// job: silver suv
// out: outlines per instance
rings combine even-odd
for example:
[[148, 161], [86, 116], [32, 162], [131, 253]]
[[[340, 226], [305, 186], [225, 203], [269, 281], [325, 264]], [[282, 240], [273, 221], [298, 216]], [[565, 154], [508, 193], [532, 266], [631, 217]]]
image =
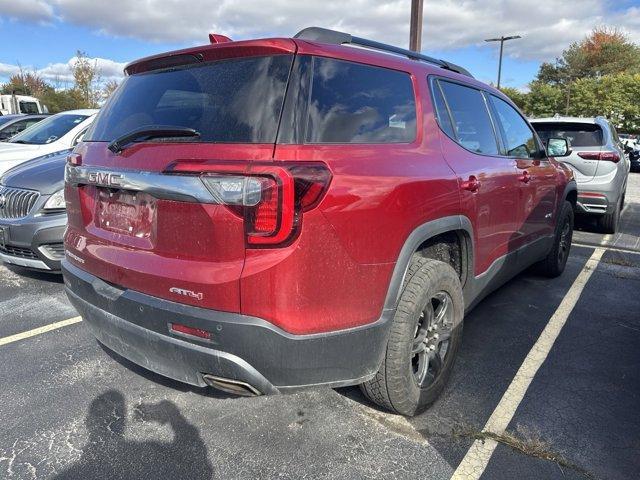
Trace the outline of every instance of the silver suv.
[[630, 164], [614, 126], [605, 117], [585, 118], [563, 117], [546, 118], [532, 119], [531, 123], [546, 145], [548, 138], [563, 138], [568, 140], [572, 151], [570, 155], [558, 160], [566, 164], [573, 170], [578, 188], [577, 212], [597, 216], [600, 227], [607, 233], [616, 233], [621, 211], [623, 207]]

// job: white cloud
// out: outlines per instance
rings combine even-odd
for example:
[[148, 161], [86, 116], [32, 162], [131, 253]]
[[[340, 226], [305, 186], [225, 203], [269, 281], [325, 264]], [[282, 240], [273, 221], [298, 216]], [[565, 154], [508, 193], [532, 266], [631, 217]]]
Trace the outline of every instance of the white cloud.
[[0, 0], [0, 16], [9, 18], [15, 20], [26, 20], [39, 23], [47, 23], [54, 20], [54, 11], [52, 6], [49, 2], [42, 0]]
[[[73, 80], [72, 68], [78, 58], [74, 56], [65, 63], [51, 63], [42, 68], [36, 68], [32, 66], [22, 66], [23, 72], [34, 72], [43, 79], [57, 87], [66, 87], [72, 85]], [[102, 58], [89, 58], [90, 62], [96, 65], [101, 82], [105, 82], [111, 80], [120, 80], [123, 76], [123, 71], [125, 64]], [[17, 74], [20, 70], [20, 66], [0, 63], [0, 77], [9, 77], [14, 74]]]
[[10, 76], [18, 73], [20, 68], [16, 65], [12, 65], [8, 64], [0, 63], [0, 77], [10, 77]]
[[[76, 0], [0, 0], [0, 15], [34, 21], [55, 17], [67, 22], [90, 27], [106, 35], [132, 37], [151, 41], [197, 43], [206, 42], [208, 32], [217, 32], [239, 39], [267, 36], [290, 36], [303, 27], [313, 25], [344, 30], [357, 35], [369, 37], [403, 46], [408, 44], [409, 0], [304, 0], [221, 0], [214, 2], [207, 0], [164, 0], [91, 2]], [[580, 39], [598, 25], [615, 25], [627, 31], [634, 40], [640, 42], [640, 7], [631, 7], [610, 13], [610, 0], [538, 0], [534, 3], [528, 0], [425, 0], [423, 46], [425, 50], [444, 50], [483, 44], [483, 38], [512, 34], [523, 35], [522, 39], [506, 44], [506, 53], [514, 57], [532, 60], [549, 60], [560, 54], [569, 43]], [[1, 8], [11, 1], [12, 9]], [[32, 13], [41, 11], [40, 17]]]

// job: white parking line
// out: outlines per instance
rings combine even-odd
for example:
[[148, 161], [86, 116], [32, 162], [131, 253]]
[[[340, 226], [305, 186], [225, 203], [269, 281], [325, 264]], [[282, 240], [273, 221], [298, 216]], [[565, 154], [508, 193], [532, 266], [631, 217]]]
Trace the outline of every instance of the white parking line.
[[[635, 250], [627, 248], [604, 245], [601, 245], [601, 249], [602, 248], [608, 251], [620, 252], [621, 253], [636, 255], [640, 255], [640, 250]], [[583, 243], [572, 242], [572, 246], [582, 247], [587, 248], [597, 248], [598, 245]], [[640, 236], [639, 239], [640, 241]]]
[[81, 322], [82, 318], [78, 316], [40, 327], [27, 331], [2, 338], [0, 338], [0, 346], [6, 345], [17, 341], [32, 337], [73, 324]]
[[[512, 419], [535, 375], [547, 357], [573, 309], [578, 301], [585, 286], [600, 261], [606, 249], [596, 248], [565, 296], [530, 351], [495, 409], [484, 427], [484, 431], [498, 435], [502, 435]], [[497, 445], [497, 441], [490, 439], [475, 441], [452, 476], [452, 480], [463, 480], [479, 479], [486, 468]]]

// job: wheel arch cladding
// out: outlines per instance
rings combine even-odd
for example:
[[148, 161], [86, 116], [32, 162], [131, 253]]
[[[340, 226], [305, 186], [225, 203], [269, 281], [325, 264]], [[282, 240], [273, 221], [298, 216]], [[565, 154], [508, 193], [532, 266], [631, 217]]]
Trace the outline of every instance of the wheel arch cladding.
[[575, 209], [577, 202], [577, 185], [575, 181], [571, 181], [567, 183], [564, 189], [562, 200], [566, 200], [570, 202]]
[[432, 240], [444, 234], [457, 235], [460, 240], [461, 268], [461, 282], [464, 284], [473, 268], [473, 228], [471, 222], [465, 215], [453, 215], [430, 221], [415, 228], [405, 241], [399, 253], [396, 265], [393, 271], [385, 302], [385, 309], [395, 309], [401, 290], [404, 279], [412, 258], [414, 254], [422, 252], [422, 256], [438, 259], [435, 255], [424, 254], [426, 249], [433, 245]]

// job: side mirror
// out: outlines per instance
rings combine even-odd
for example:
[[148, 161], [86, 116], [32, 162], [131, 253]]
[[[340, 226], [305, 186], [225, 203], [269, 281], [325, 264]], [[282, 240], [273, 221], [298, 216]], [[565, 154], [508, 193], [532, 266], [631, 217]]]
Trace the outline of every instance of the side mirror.
[[547, 151], [549, 156], [556, 157], [565, 157], [571, 154], [571, 150], [569, 144], [567, 140], [563, 138], [550, 138], [547, 142]]

